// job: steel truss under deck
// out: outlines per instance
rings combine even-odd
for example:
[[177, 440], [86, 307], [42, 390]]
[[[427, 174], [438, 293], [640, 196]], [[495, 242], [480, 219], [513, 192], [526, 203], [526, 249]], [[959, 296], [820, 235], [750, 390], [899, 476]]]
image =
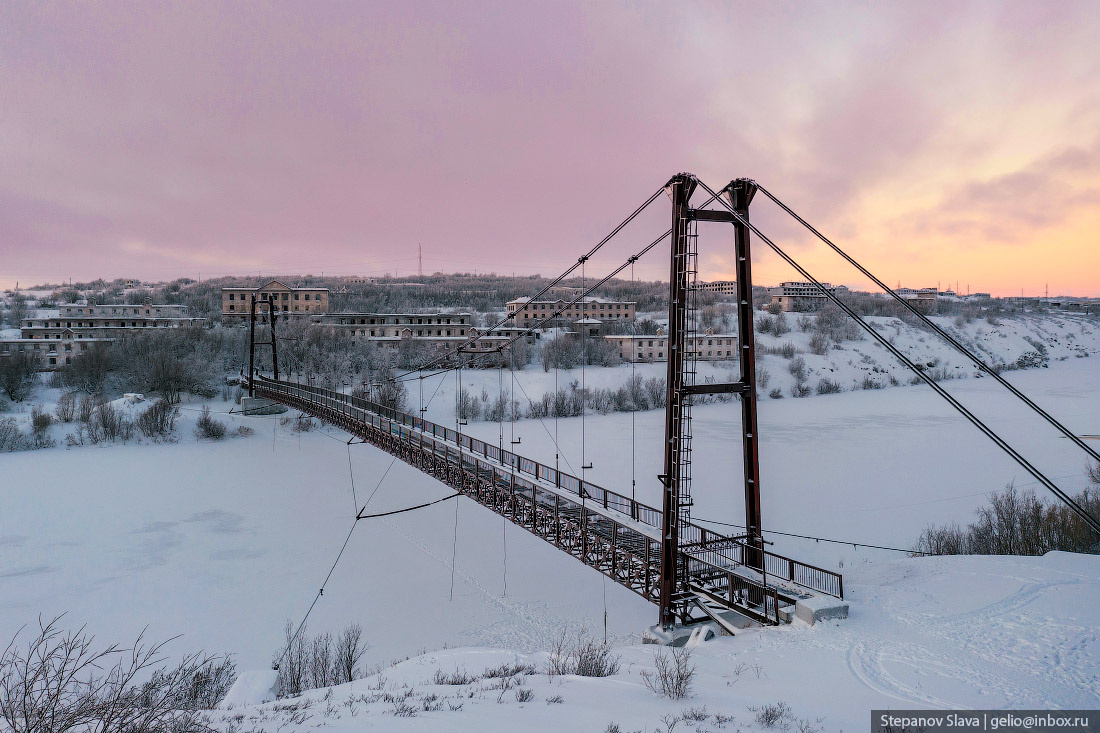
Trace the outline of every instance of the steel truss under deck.
[[[255, 375], [250, 386], [257, 395], [289, 406], [337, 426], [430, 475], [654, 603], [660, 604], [662, 511], [456, 431], [374, 403], [320, 387]], [[680, 623], [702, 621], [716, 610], [734, 610], [764, 624], [779, 624], [781, 609], [807, 590], [842, 598], [843, 588], [841, 575], [761, 550], [739, 537], [722, 535], [689, 522], [681, 524], [677, 564], [686, 575], [686, 587], [672, 599]]]

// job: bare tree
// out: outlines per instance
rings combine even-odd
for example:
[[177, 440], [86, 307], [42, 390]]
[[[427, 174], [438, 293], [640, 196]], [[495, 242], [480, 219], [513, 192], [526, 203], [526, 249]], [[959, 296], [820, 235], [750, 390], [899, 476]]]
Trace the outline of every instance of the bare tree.
[[0, 389], [13, 401], [21, 401], [28, 396], [32, 388], [39, 361], [36, 356], [26, 352], [17, 352], [0, 360]]
[[336, 660], [334, 652], [333, 638], [331, 633], [325, 632], [316, 636], [313, 640], [307, 666], [310, 680], [310, 687], [314, 689], [328, 687], [334, 683], [333, 676]]
[[342, 684], [356, 679], [359, 673], [358, 665], [361, 658], [370, 647], [362, 638], [362, 627], [358, 624], [348, 624], [341, 633], [336, 642], [336, 675], [335, 684]]

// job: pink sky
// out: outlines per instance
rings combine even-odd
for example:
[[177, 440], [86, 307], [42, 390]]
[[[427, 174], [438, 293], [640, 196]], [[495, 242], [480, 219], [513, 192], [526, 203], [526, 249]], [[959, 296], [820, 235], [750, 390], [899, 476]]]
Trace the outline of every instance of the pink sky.
[[[960, 286], [1006, 294], [1100, 294], [1100, 13], [1091, 2], [735, 3], [524, 3], [315, 2], [305, 3], [4, 3], [0, 16], [0, 288], [49, 280], [273, 273], [412, 274], [417, 243], [423, 243], [425, 270], [556, 274], [678, 170], [690, 170], [717, 187], [735, 177], [752, 176], [778, 194], [892, 284]], [[860, 280], [760, 204], [756, 220], [824, 279], [861, 286]], [[667, 201], [590, 267], [589, 275], [612, 267], [667, 225]], [[729, 276], [727, 231], [706, 231], [703, 278]], [[755, 275], [762, 285], [794, 277], [784, 265], [761, 252]], [[659, 254], [638, 267], [638, 277], [662, 277], [668, 268]]]

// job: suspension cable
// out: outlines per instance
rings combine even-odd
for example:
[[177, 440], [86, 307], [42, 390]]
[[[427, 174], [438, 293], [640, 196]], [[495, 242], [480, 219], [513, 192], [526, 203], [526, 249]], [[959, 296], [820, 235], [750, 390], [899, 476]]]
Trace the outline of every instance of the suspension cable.
[[[817, 288], [823, 294], [833, 302], [908, 368], [913, 372], [1021, 466], [1086, 522], [1091, 529], [1100, 534], [1100, 522], [1063, 491], [945, 389], [935, 380], [916, 367], [914, 363], [846, 304], [805, 269], [741, 214], [728, 202], [720, 198], [715, 193], [715, 198], [744, 226], [754, 233], [777, 254]], [[713, 194], [713, 190], [703, 182], [696, 179], [704, 189]]]
[[908, 300], [904, 299], [863, 266], [825, 236], [764, 187], [757, 184], [757, 188], [784, 211], [872, 281], [894, 299], [918, 317], [922, 322], [953, 347], [969, 359], [981, 370], [987, 373], [1040, 416], [1093, 458], [1100, 462], [1100, 453], [1084, 443], [1081, 439], [1009, 382], [979, 357], [960, 343], [911, 304]]
[[[570, 275], [589, 258], [597, 252], [658, 198], [665, 189], [663, 185], [658, 189], [610, 232], [575, 263], [569, 267], [541, 289], [529, 300], [534, 301], [540, 298]], [[465, 347], [476, 341], [480, 336], [491, 333], [509, 321], [514, 319], [519, 312], [518, 310], [508, 313], [503, 318], [483, 333], [475, 337], [471, 337], [457, 347], [456, 352], [460, 352]], [[448, 358], [449, 353], [445, 353], [398, 376], [404, 377], [411, 373], [435, 366]]]
[[[819, 537], [764, 529], [761, 533], [779, 535], [796, 538], [811, 539], [816, 541], [846, 545], [851, 545], [856, 548], [861, 547], [907, 553], [913, 555], [926, 555], [933, 554], [918, 551], [870, 544], [862, 542], [856, 542]], [[744, 525], [701, 518], [695, 518], [696, 521], [730, 527], [746, 529]]]
[[[673, 230], [669, 229], [640, 250], [613, 271], [579, 295], [556, 310], [510, 338], [497, 348], [503, 348], [507, 347], [537, 330], [556, 318], [583, 298], [601, 287], [654, 248], [670, 235]], [[480, 352], [467, 360], [467, 364], [471, 365], [478, 362], [494, 353], [493, 351]], [[414, 370], [400, 375], [382, 379], [383, 382], [390, 382], [407, 381]], [[448, 373], [457, 367], [452, 366], [440, 369], [426, 376], [433, 376]], [[706, 206], [717, 199], [717, 195], [714, 195], [700, 206]], [[449, 351], [443, 356], [448, 356], [456, 352]]]
[[[572, 306], [578, 303], [586, 296], [597, 290], [651, 250], [667, 238], [672, 233], [669, 229], [629, 258], [607, 275], [591, 286], [587, 287], [584, 292], [546, 316], [540, 319], [530, 326], [516, 334], [500, 345], [497, 349], [507, 348], [520, 339], [525, 337], [558, 317]], [[476, 363], [492, 355], [495, 351], [480, 352], [467, 359], [467, 365]], [[408, 378], [399, 376], [382, 380], [386, 382], [407, 381]], [[457, 367], [451, 366], [428, 375], [433, 376], [446, 373]]]

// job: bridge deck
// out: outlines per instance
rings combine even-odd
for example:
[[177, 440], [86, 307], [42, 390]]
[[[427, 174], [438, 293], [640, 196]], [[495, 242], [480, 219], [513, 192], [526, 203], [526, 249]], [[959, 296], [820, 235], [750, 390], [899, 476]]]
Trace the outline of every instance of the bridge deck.
[[[658, 601], [661, 511], [449, 428], [355, 397], [319, 387], [256, 377], [255, 393], [288, 405], [336, 425], [398, 457], [558, 547], [654, 603]], [[779, 623], [779, 609], [805, 590], [842, 597], [842, 579], [838, 574], [746, 546], [742, 541], [689, 523], [682, 531], [683, 545], [678, 562], [686, 587], [706, 598], [708, 603], [732, 609], [766, 624]], [[690, 592], [677, 599], [677, 613], [685, 623], [698, 620], [696, 599]]]

